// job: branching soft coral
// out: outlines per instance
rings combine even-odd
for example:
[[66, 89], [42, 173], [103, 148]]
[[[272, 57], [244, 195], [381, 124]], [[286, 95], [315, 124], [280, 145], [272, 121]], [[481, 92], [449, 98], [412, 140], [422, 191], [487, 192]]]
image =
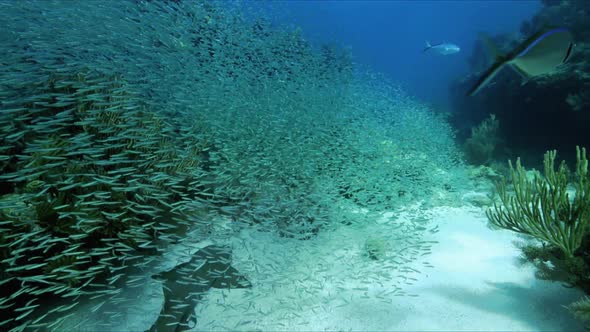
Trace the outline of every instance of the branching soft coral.
[[503, 206], [495, 205], [493, 209], [487, 210], [487, 216], [493, 224], [499, 227], [530, 235], [538, 239], [549, 243], [561, 249], [567, 257], [573, 257], [576, 251], [582, 243], [590, 218], [590, 180], [588, 176], [588, 162], [585, 149], [577, 148], [576, 182], [574, 183], [575, 195], [571, 200], [568, 191], [568, 171], [563, 161], [555, 171], [555, 163], [556, 151], [550, 151], [545, 154], [544, 161], [544, 177], [537, 175], [531, 180], [527, 179], [526, 171], [518, 159], [515, 168], [509, 163], [514, 195], [508, 194], [505, 182], [500, 183], [498, 190]]

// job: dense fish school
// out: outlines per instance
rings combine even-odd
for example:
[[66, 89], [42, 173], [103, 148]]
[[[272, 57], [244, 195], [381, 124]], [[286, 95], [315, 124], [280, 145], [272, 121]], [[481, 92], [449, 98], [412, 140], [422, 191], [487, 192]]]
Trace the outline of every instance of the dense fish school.
[[[418, 261], [426, 270], [433, 224], [419, 210], [388, 213], [421, 197], [449, 191], [460, 175], [449, 171], [460, 161], [448, 123], [384, 78], [355, 66], [348, 50], [329, 45], [311, 46], [296, 29], [271, 26], [265, 17], [237, 4], [184, 1], [62, 1], [1, 1], [0, 8], [0, 259], [0, 330], [106, 330], [118, 328], [130, 310], [144, 304], [136, 295], [154, 280], [150, 277], [187, 261], [205, 242], [233, 248], [233, 265], [251, 284], [232, 305], [241, 308], [244, 316], [237, 320], [198, 316], [210, 304], [205, 300], [197, 304], [197, 320], [187, 320], [203, 329], [276, 329], [297, 310], [288, 297], [309, 298], [313, 310], [322, 311], [366, 298], [408, 295], [402, 289], [421, 273], [414, 266]], [[381, 287], [378, 293], [346, 285], [352, 279]], [[273, 313], [277, 325], [256, 321], [259, 313]], [[264, 301], [266, 295], [285, 291], [285, 302]], [[174, 303], [170, 310], [185, 310], [189, 304]], [[370, 240], [368, 249], [357, 239], [358, 233]], [[160, 286], [156, 288], [155, 301], [164, 301]], [[312, 303], [320, 294], [326, 301], [322, 305]], [[137, 328], [150, 329], [152, 322]], [[325, 288], [328, 281], [337, 288]]]

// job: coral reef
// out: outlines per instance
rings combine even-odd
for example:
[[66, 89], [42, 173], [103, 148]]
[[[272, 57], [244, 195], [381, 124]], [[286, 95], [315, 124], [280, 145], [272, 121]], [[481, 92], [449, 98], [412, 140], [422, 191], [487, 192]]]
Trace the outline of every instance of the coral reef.
[[469, 163], [477, 165], [486, 165], [493, 161], [494, 154], [497, 148], [499, 141], [499, 122], [493, 113], [490, 117], [481, 122], [478, 126], [472, 128], [471, 135], [466, 141], [464, 145], [465, 157]]
[[[192, 226], [188, 225], [187, 205], [195, 196], [194, 186], [188, 185], [196, 180], [206, 143], [174, 132], [174, 126], [138, 102], [121, 78], [79, 72], [74, 74], [64, 73], [48, 73], [48, 81], [42, 82], [24, 99], [9, 98], [4, 102], [0, 122], [3, 132], [12, 133], [1, 138], [5, 162], [0, 178], [1, 185], [12, 190], [0, 198], [2, 269], [5, 286], [0, 293], [6, 311], [15, 310], [16, 321], [22, 321], [35, 307], [26, 311], [17, 304], [32, 301], [27, 291], [17, 295], [11, 292], [16, 288], [44, 289], [39, 295], [59, 294], [63, 297], [108, 294], [108, 288], [85, 289], [102, 279], [110, 277], [108, 284], [113, 284], [117, 275], [112, 271], [120, 271], [130, 264], [136, 267], [146, 263], [140, 253], [157, 252], [156, 242], [166, 239], [170, 241]], [[35, 321], [28, 320], [28, 326], [35, 327]], [[187, 220], [183, 222], [168, 222], [172, 220]]]
[[381, 237], [370, 237], [365, 241], [364, 248], [364, 254], [369, 258], [373, 260], [380, 260], [384, 258], [387, 253], [387, 243], [385, 239]]

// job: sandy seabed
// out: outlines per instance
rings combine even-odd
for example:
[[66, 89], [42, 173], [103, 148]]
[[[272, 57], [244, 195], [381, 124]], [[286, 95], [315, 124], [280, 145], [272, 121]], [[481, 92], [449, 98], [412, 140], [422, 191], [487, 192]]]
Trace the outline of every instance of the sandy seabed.
[[[293, 273], [293, 280], [273, 281], [276, 285], [260, 287], [264, 281], [253, 280], [254, 286], [251, 290], [233, 290], [211, 289], [196, 310], [198, 321], [193, 331], [225, 330], [294, 331], [384, 331], [566, 331], [583, 330], [583, 326], [563, 306], [579, 299], [584, 294], [578, 290], [566, 288], [558, 283], [539, 280], [534, 276], [535, 270], [531, 264], [522, 264], [519, 259], [520, 251], [512, 244], [519, 237], [512, 232], [488, 228], [485, 214], [480, 207], [435, 207], [427, 212], [439, 228], [433, 239], [437, 241], [428, 257], [429, 269], [420, 268], [421, 272], [415, 276], [415, 282], [404, 287], [404, 291], [412, 296], [389, 295], [381, 289], [384, 285], [367, 286], [367, 282], [356, 284], [354, 279], [347, 280], [345, 287], [366, 289], [367, 294], [386, 293], [378, 297], [370, 296], [345, 302], [331, 301], [338, 297], [338, 288], [327, 280], [313, 296], [297, 296], [293, 289], [303, 274]], [[106, 306], [92, 315], [88, 315], [88, 308], [81, 307], [80, 314], [69, 319], [68, 324], [78, 325], [75, 329], [79, 331], [146, 331], [157, 318], [163, 300], [161, 285], [147, 277], [146, 286], [132, 292], [136, 305]], [[278, 243], [268, 235], [252, 232], [249, 236], [258, 244], [257, 250], [279, 250], [284, 243]], [[95, 325], [101, 318], [100, 310], [111, 312], [115, 310], [121, 313], [117, 323], [110, 327]], [[327, 262], [335, 247], [347, 241], [342, 239], [357, 237], [358, 231], [347, 235], [331, 236], [336, 243], [326, 243], [324, 257]], [[235, 266], [241, 271], [240, 262], [248, 255], [257, 255], [252, 250], [242, 251], [234, 245]], [[346, 275], [346, 265], [335, 263], [324, 275]], [[333, 255], [339, 259], [349, 257], [354, 261], [354, 256], [341, 253]], [[176, 258], [169, 258], [167, 269], [175, 265]], [[308, 267], [290, 266], [295, 271], [305, 271]], [[250, 302], [247, 309], [244, 300], [246, 291]], [[308, 264], [307, 260], [300, 260], [290, 264]], [[208, 243], [199, 243], [191, 248], [202, 247]], [[359, 248], [347, 248], [351, 253]], [[186, 248], [177, 252], [186, 254]]]
[[[437, 220], [440, 230], [436, 235], [437, 240], [428, 259], [433, 268], [423, 271], [414, 284], [404, 287], [406, 292], [419, 296], [392, 297], [392, 303], [388, 304], [372, 299], [355, 302], [340, 308], [333, 308], [330, 313], [301, 312], [284, 322], [284, 329], [293, 331], [310, 330], [314, 331], [335, 330], [375, 331], [379, 330], [406, 331], [564, 331], [583, 330], [583, 326], [563, 306], [579, 299], [584, 293], [574, 289], [568, 289], [557, 283], [537, 279], [534, 275], [535, 269], [531, 264], [522, 264], [519, 259], [520, 251], [512, 243], [519, 239], [514, 233], [502, 230], [493, 230], [487, 227], [487, 220], [482, 209], [470, 207], [455, 208], [439, 207], [431, 211], [433, 217]], [[232, 316], [226, 307], [210, 305], [199, 314], [210, 319], [215, 317]], [[227, 298], [223, 299], [222, 290], [211, 290], [209, 297], [210, 302], [229, 302]], [[262, 330], [275, 329], [272, 323], [264, 325], [264, 317], [252, 317], [259, 320], [258, 328]], [[198, 327], [207, 328], [207, 318], [200, 320]]]

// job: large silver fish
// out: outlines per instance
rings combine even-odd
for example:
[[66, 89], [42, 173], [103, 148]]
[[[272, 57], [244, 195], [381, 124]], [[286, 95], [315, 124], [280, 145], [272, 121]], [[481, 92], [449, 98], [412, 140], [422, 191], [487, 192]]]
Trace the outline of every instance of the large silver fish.
[[506, 55], [499, 53], [496, 47], [488, 37], [483, 37], [484, 44], [495, 60], [493, 64], [480, 78], [472, 88], [468, 91], [467, 95], [472, 96], [478, 92], [495, 77], [495, 76], [505, 65], [509, 65], [526, 81], [532, 77], [545, 74], [549, 74], [554, 71], [557, 66], [564, 63], [569, 59], [574, 45], [573, 36], [566, 28], [548, 28], [538, 32], [520, 44]]
[[149, 332], [178, 332], [190, 329], [189, 323], [196, 324], [195, 307], [210, 288], [251, 288], [250, 282], [235, 269], [231, 265], [231, 250], [225, 247], [210, 245], [196, 252], [189, 262], [183, 263], [166, 272], [155, 275], [155, 279], [163, 281], [164, 303], [157, 321], [150, 328]]

